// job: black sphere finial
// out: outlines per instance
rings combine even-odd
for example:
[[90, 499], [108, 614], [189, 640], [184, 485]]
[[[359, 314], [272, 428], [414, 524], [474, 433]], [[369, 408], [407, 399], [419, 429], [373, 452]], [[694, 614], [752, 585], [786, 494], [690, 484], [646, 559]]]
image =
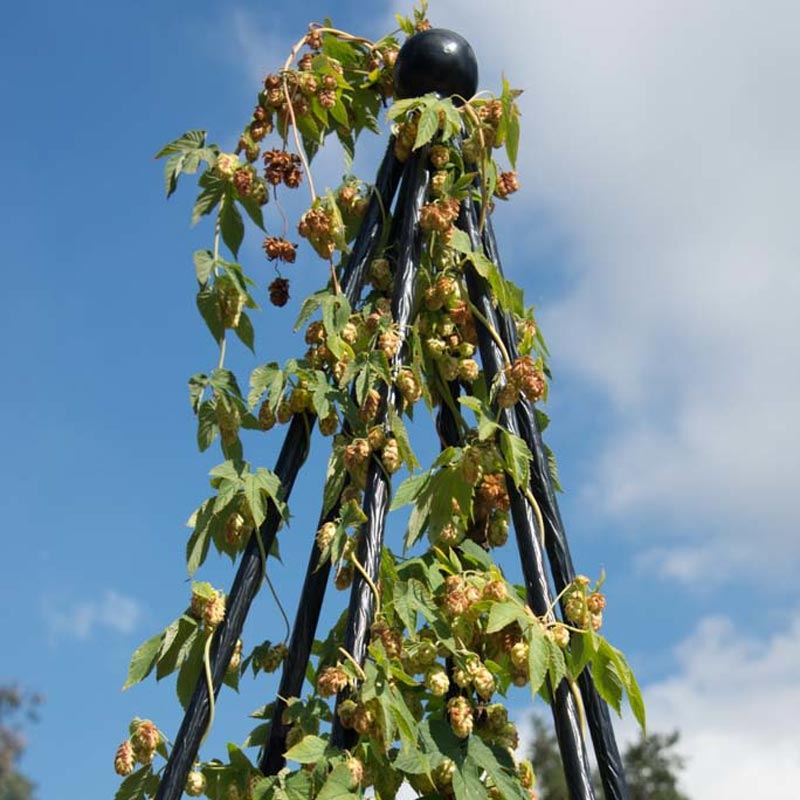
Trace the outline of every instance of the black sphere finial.
[[400, 50], [395, 66], [395, 86], [397, 97], [401, 99], [416, 97], [432, 92], [444, 97], [457, 95], [468, 100], [476, 93], [478, 84], [478, 69], [477, 60], [471, 46], [461, 35], [447, 29], [433, 28], [416, 34], [408, 39]]

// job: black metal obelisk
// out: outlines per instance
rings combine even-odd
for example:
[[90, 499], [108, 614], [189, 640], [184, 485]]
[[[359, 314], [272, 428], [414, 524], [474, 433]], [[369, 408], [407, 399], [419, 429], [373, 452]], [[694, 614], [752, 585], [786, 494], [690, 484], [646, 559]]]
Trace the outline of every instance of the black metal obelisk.
[[[415, 290], [420, 259], [420, 211], [428, 192], [427, 146], [419, 149], [403, 164], [398, 161], [391, 140], [378, 172], [365, 216], [339, 282], [352, 307], [357, 309], [365, 281], [366, 268], [382, 245], [394, 271], [391, 314], [402, 337], [414, 320], [418, 305]], [[552, 606], [554, 597], [576, 578], [534, 409], [524, 396], [514, 407], [500, 410], [500, 424], [524, 440], [533, 454], [530, 489], [542, 512], [544, 532], [525, 496], [509, 483], [512, 517], [528, 602], [535, 614], [542, 615]], [[396, 63], [395, 81], [398, 97], [413, 97], [435, 92], [442, 96], [473, 97], [478, 85], [478, 65], [471, 47], [460, 35], [444, 29], [431, 29], [411, 37], [401, 50]], [[288, 728], [283, 719], [287, 698], [299, 697], [329, 578], [330, 564], [321, 565], [312, 533], [309, 560], [267, 741], [259, 757], [259, 768], [268, 776], [283, 768]], [[266, 519], [246, 547], [228, 598], [226, 617], [217, 630], [211, 654], [211, 671], [215, 696], [220, 688], [251, 603], [263, 579], [261, 551], [268, 553], [281, 520], [277, 509], [271, 504]], [[571, 800], [595, 800], [587, 752], [575, 700], [564, 680], [559, 686], [549, 686], [556, 731]], [[581, 676], [579, 684], [606, 800], [628, 800], [629, 795], [608, 709], [596, 691], [588, 668]], [[179, 800], [208, 723], [210, 704], [205, 676], [199, 678], [158, 789], [157, 800]], [[373, 462], [368, 475], [362, 510], [366, 517], [359, 539], [358, 560], [373, 583], [377, 582], [391, 487], [388, 475]], [[365, 661], [375, 599], [367, 581], [357, 573], [352, 586], [343, 648], [360, 664]], [[512, 359], [518, 354], [515, 321], [495, 307], [489, 286], [470, 262], [464, 270], [469, 300], [498, 335]], [[293, 417], [275, 468], [287, 499], [309, 451], [313, 417], [307, 412]], [[480, 251], [500, 269], [499, 253], [488, 213], [481, 231], [479, 205], [471, 198], [463, 200], [457, 226], [469, 236], [473, 251]], [[503, 353], [482, 321], [478, 322], [478, 348], [487, 382], [503, 381]], [[463, 443], [446, 404], [442, 402], [437, 425], [443, 448]], [[382, 391], [378, 424], [385, 420], [389, 409], [399, 402], [391, 385]], [[335, 717], [331, 743], [343, 748], [352, 745], [352, 731], [345, 730]], [[403, 341], [391, 365], [396, 372], [403, 366], [408, 351]], [[337, 516], [339, 502], [319, 517], [321, 524]], [[460, 391], [457, 380], [448, 387], [456, 398]], [[551, 589], [548, 579], [548, 562], [555, 586]]]

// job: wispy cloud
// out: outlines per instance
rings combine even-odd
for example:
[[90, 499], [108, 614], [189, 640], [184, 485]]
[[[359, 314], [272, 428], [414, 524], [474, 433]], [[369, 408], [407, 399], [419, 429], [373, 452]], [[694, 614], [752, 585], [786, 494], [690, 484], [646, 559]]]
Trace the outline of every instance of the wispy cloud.
[[133, 632], [138, 626], [143, 616], [143, 609], [135, 599], [122, 595], [110, 589], [100, 598], [63, 603], [57, 602], [50, 596], [43, 601], [43, 614], [49, 634], [55, 638], [71, 638], [84, 640], [103, 629], [125, 634]]
[[440, 0], [434, 10], [438, 21], [455, 20], [478, 52], [485, 84], [493, 85], [501, 68], [527, 91], [521, 98], [524, 121], [521, 161], [523, 191], [503, 215], [524, 214], [527, 224], [517, 227], [516, 252], [554, 228], [567, 247], [564, 266], [570, 281], [560, 301], [541, 310], [541, 322], [552, 346], [557, 374], [572, 376], [603, 395], [611, 411], [606, 427], [608, 435], [593, 455], [598, 478], [585, 488], [585, 498], [612, 519], [655, 531], [650, 562], [659, 564], [658, 553], [679, 545], [682, 552], [664, 565], [670, 577], [691, 580], [713, 563], [717, 575], [734, 576], [741, 565], [792, 571], [800, 565], [799, 512], [794, 499], [800, 486], [800, 424], [796, 411], [800, 388], [796, 354], [800, 331], [799, 227], [796, 220], [796, 197], [800, 174], [800, 108], [792, 101], [800, 60], [794, 32], [800, 22], [800, 6], [778, 0], [756, 5], [740, 0], [685, 0], [667, 4], [653, 0], [618, 0], [601, 4], [518, 3], [500, 0], [492, 6], [492, 26], [485, 25], [485, 4], [472, 0]]
[[[699, 621], [692, 634], [675, 648], [677, 668], [670, 677], [643, 687], [650, 732], [667, 733], [677, 730], [680, 734], [678, 751], [686, 762], [680, 781], [687, 796], [704, 800], [724, 800], [743, 796], [743, 787], [758, 785], [763, 797], [786, 798], [787, 787], [796, 786], [800, 780], [800, 731], [795, 720], [800, 703], [800, 686], [795, 678], [800, 668], [800, 612], [796, 612], [781, 631], [762, 637], [749, 635], [727, 617], [707, 617]], [[615, 724], [621, 750], [639, 738], [639, 728], [629, 714]], [[532, 742], [529, 712], [520, 716], [521, 754], [528, 753]], [[544, 719], [547, 712], [537, 711]]]
[[800, 783], [800, 729], [797, 725], [797, 710], [800, 706], [800, 687], [796, 677], [800, 668], [800, 613], [796, 613], [786, 628], [768, 637], [751, 637], [732, 620], [724, 617], [710, 617], [701, 621], [692, 635], [677, 648], [678, 672], [667, 679], [644, 688], [651, 729], [660, 731], [681, 730], [682, 751], [687, 757], [685, 785], [689, 795], [707, 800], [721, 800], [742, 796], [743, 787], [757, 785], [763, 797], [784, 797], [788, 788]]

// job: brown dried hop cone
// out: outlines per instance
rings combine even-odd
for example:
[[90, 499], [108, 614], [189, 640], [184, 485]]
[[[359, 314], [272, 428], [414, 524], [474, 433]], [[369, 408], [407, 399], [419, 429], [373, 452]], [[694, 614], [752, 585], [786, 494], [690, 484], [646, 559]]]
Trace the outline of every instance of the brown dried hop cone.
[[[263, 671], [269, 673], [275, 672], [284, 660], [288, 651], [285, 644], [281, 643], [273, 646], [268, 646], [261, 659], [260, 666]], [[265, 644], [269, 645], [269, 641]]]
[[133, 772], [135, 765], [135, 757], [133, 747], [130, 741], [126, 739], [119, 747], [116, 752], [114, 763], [115, 772], [119, 775], [125, 777]]
[[363, 423], [367, 423], [371, 422], [377, 414], [380, 404], [381, 397], [379, 391], [370, 388], [367, 392], [359, 410], [359, 417]]
[[329, 415], [319, 420], [319, 430], [323, 436], [331, 436], [337, 432], [339, 425], [339, 420], [337, 414], [332, 411]]
[[264, 401], [259, 408], [258, 421], [260, 429], [264, 431], [268, 431], [273, 428], [276, 423], [276, 416], [270, 405], [269, 401]]
[[348, 684], [348, 678], [342, 667], [325, 667], [317, 677], [317, 690], [321, 697], [330, 697], [336, 694], [345, 688]]
[[284, 307], [290, 298], [289, 291], [289, 283], [288, 279], [282, 278], [277, 278], [268, 286], [270, 302], [277, 307]]
[[500, 174], [497, 179], [496, 187], [494, 192], [497, 197], [504, 198], [519, 190], [519, 182], [515, 171], [508, 171]]

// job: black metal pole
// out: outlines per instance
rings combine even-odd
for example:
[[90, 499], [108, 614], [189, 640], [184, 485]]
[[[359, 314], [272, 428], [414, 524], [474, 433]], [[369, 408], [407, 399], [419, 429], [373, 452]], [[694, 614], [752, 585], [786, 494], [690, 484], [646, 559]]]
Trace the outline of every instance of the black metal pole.
[[[559, 686], [551, 687], [553, 696], [552, 711], [566, 778], [571, 800], [594, 800], [595, 794], [591, 782], [591, 773], [581, 732], [576, 705], [566, 682], [562, 681]], [[514, 526], [529, 605], [537, 616], [544, 615], [553, 604], [542, 549], [540, 545], [538, 526], [530, 504], [510, 481], [508, 489]], [[497, 332], [499, 324], [488, 286], [471, 264], [465, 264], [465, 275], [470, 301]], [[488, 385], [503, 371], [504, 363], [503, 355], [484, 324], [477, 323], [480, 353]], [[482, 248], [475, 207], [470, 197], [462, 201], [459, 225], [469, 234], [473, 251]], [[502, 409], [500, 415], [502, 425], [513, 434], [520, 435], [516, 416], [512, 409]]]
[[[427, 166], [428, 148], [424, 147], [411, 155], [404, 171], [400, 201], [403, 205], [403, 216], [398, 218], [398, 242], [392, 303], [392, 317], [398, 329], [402, 344], [391, 365], [395, 374], [403, 363], [407, 349], [405, 342], [406, 329], [411, 322], [415, 303], [415, 286], [420, 257], [419, 215], [427, 190], [428, 177]], [[381, 465], [373, 459], [369, 467], [363, 506], [367, 521], [361, 529], [357, 555], [360, 563], [374, 585], [378, 582], [385, 521], [391, 498], [391, 481]], [[366, 657], [370, 627], [373, 620], [375, 601], [370, 584], [356, 571], [351, 592], [346, 631], [343, 647], [357, 663], [363, 664]], [[331, 742], [335, 747], [346, 748], [351, 744], [355, 734], [342, 726], [337, 714], [334, 718]], [[394, 386], [383, 386], [381, 409], [376, 425], [385, 422], [388, 408], [397, 404]]]
[[[256, 535], [261, 538], [264, 552], [269, 553], [281, 520], [277, 509], [270, 502], [266, 519], [256, 534], [251, 537], [241, 559], [227, 602], [226, 615], [216, 632], [211, 650], [211, 670], [214, 695], [218, 695], [236, 643], [240, 637], [249, 608], [263, 580], [261, 554]], [[401, 170], [393, 150], [393, 136], [382, 162], [363, 222], [341, 279], [342, 288], [352, 305], [362, 291], [365, 269], [380, 240], [386, 219], [386, 213], [396, 192]], [[177, 800], [182, 795], [187, 777], [196, 757], [209, 720], [210, 702], [205, 676], [200, 675], [177, 735], [156, 796], [156, 800]], [[299, 471], [309, 452], [311, 431], [316, 420], [313, 414], [299, 414], [292, 419], [275, 468], [287, 501]]]
[[[544, 523], [545, 545], [557, 594], [573, 581], [576, 575], [559, 508], [540, 429], [531, 403], [523, 399], [514, 407], [521, 434], [532, 454], [530, 488], [541, 510]], [[608, 707], [596, 690], [588, 665], [578, 679], [606, 800], [629, 800], [630, 795]], [[513, 319], [508, 313], [499, 315], [500, 333], [512, 359], [518, 358], [517, 336]], [[502, 273], [499, 251], [490, 218], [487, 216], [483, 233], [483, 243], [487, 255]]]

